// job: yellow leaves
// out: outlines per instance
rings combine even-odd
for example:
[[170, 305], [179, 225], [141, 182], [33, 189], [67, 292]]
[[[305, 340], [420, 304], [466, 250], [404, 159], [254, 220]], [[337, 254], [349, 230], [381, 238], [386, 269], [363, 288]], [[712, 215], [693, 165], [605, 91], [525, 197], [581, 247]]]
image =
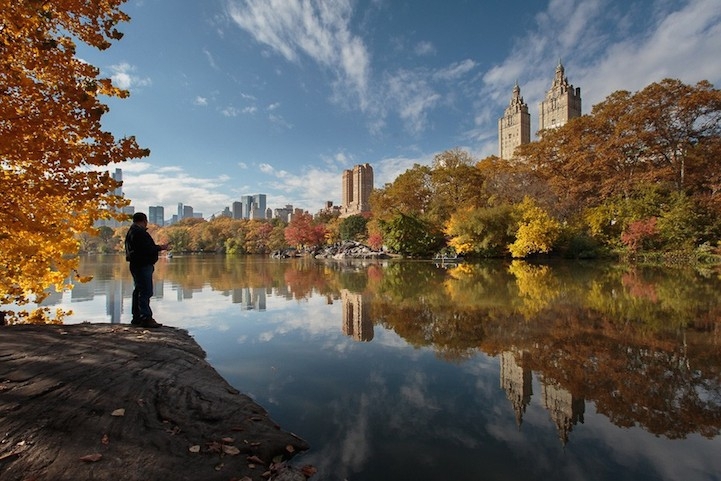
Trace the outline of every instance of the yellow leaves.
[[[109, 79], [98, 79], [99, 69], [75, 57], [75, 38], [102, 49], [119, 36], [114, 26], [128, 18], [118, 9], [124, 0], [43, 2], [0, 0], [0, 23], [2, 35], [2, 54], [0, 58], [0, 78], [5, 94], [0, 105], [0, 245], [2, 272], [0, 279], [0, 304], [24, 304], [41, 300], [52, 285], [58, 290], [70, 288], [69, 275], [77, 268], [78, 234], [91, 232], [94, 221], [103, 215], [104, 209], [122, 207], [128, 201], [112, 194], [117, 185], [106, 175], [92, 172], [91, 168], [147, 155], [148, 151], [139, 147], [133, 138], [116, 140], [113, 135], [102, 130], [101, 117], [109, 109], [99, 101], [99, 95], [125, 97], [128, 93], [113, 86]], [[13, 321], [40, 322], [51, 320], [49, 311], [41, 310], [34, 314], [18, 313]], [[80, 282], [88, 279], [76, 276]]]
[[516, 233], [516, 240], [508, 246], [510, 252], [514, 258], [523, 258], [535, 253], [549, 253], [552, 249], [560, 234], [561, 226], [559, 222], [554, 219], [531, 199], [527, 196], [522, 203], [517, 207], [521, 218], [518, 225], [518, 229]]

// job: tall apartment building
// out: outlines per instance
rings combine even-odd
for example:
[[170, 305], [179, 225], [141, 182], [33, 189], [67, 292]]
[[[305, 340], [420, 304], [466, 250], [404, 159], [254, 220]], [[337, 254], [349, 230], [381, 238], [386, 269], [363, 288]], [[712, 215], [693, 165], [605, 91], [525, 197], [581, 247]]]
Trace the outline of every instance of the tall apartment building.
[[[565, 69], [559, 61], [551, 87], [547, 92], [544, 100], [539, 105], [539, 134], [544, 130], [562, 126], [570, 120], [581, 116], [581, 89], [572, 87], [565, 75]], [[499, 149], [499, 157], [510, 160], [513, 156], [517, 146], [531, 142], [530, 127], [530, 116], [528, 108], [520, 94], [520, 88], [517, 83], [513, 90], [511, 100], [502, 117], [498, 121]]]
[[570, 120], [581, 116], [581, 87], [574, 89], [565, 76], [565, 71], [561, 62], [559, 61], [551, 88], [547, 93], [545, 99], [540, 105], [539, 131], [541, 131], [562, 126]]
[[520, 93], [520, 87], [517, 82], [513, 90], [509, 106], [506, 109], [503, 117], [498, 120], [499, 144], [499, 156], [503, 159], [510, 159], [513, 157], [515, 148], [520, 145], [530, 143], [531, 137], [531, 119], [528, 107]]
[[164, 206], [149, 206], [148, 215], [148, 223], [153, 224], [160, 226], [160, 227], [164, 226]]
[[370, 164], [366, 163], [361, 165], [357, 165], [352, 169], [343, 171], [342, 182], [342, 194], [341, 217], [346, 217], [370, 211], [370, 196], [373, 189], [373, 169]]

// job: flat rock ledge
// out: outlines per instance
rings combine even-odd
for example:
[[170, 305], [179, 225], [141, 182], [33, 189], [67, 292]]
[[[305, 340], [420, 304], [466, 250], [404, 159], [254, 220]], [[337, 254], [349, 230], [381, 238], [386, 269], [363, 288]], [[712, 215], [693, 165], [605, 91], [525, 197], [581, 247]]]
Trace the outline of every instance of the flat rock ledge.
[[0, 479], [7, 481], [93, 480], [172, 481], [305, 479], [302, 471], [285, 463], [294, 455], [308, 449], [307, 443], [292, 433], [284, 432], [258, 404], [229, 385], [205, 360], [205, 353], [186, 331], [168, 327], [146, 330], [124, 325], [97, 324], [34, 326], [28, 325], [0, 327]]

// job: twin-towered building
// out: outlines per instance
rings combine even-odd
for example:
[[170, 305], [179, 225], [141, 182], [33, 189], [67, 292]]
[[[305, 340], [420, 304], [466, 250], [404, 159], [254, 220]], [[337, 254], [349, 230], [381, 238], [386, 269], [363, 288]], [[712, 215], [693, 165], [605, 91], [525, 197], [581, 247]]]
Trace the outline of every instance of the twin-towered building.
[[[570, 120], [581, 116], [581, 88], [575, 88], [568, 82], [563, 65], [559, 61], [551, 88], [547, 91], [545, 99], [541, 102], [539, 110], [539, 134], [546, 130], [562, 126]], [[513, 158], [515, 147], [531, 142], [531, 120], [528, 107], [520, 93], [520, 88], [517, 82], [513, 89], [511, 100], [503, 115], [498, 122], [499, 148], [499, 158], [508, 159]]]

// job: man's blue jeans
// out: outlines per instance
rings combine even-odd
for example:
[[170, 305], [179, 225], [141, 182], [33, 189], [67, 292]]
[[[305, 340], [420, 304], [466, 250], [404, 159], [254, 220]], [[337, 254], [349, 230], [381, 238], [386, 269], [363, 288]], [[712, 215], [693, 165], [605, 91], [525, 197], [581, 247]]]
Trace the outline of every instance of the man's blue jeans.
[[153, 279], [154, 265], [141, 265], [141, 266], [130, 264], [130, 270], [134, 283], [134, 289], [132, 295], [131, 311], [133, 319], [152, 318], [152, 311], [150, 307], [150, 299], [153, 294]]

